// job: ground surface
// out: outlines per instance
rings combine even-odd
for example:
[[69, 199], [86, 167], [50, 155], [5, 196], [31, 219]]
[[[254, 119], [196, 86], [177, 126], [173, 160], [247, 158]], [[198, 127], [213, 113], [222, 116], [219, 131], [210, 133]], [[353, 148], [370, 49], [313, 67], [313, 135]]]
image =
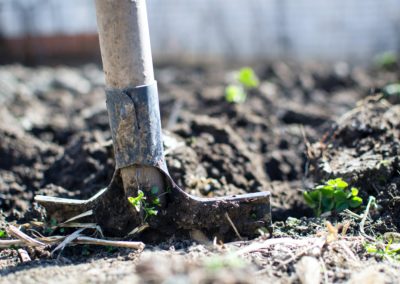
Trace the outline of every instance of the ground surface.
[[[365, 234], [378, 239], [385, 234], [399, 232], [400, 185], [399, 170], [400, 108], [392, 97], [389, 102], [380, 95], [380, 89], [399, 80], [399, 70], [367, 70], [342, 63], [328, 66], [277, 63], [261, 64], [255, 69], [261, 80], [260, 86], [248, 93], [247, 101], [241, 104], [228, 104], [224, 98], [224, 88], [231, 80], [229, 69], [212, 66], [162, 66], [157, 69], [163, 127], [166, 131], [166, 158], [170, 172], [177, 183], [192, 194], [200, 196], [219, 196], [269, 190], [272, 194], [274, 236], [262, 235], [256, 239], [225, 244], [208, 242], [204, 237], [192, 235], [192, 239], [169, 238], [160, 243], [147, 245], [144, 251], [78, 246], [65, 249], [59, 257], [50, 255], [50, 250], [27, 249], [32, 261], [21, 264], [16, 249], [4, 249], [0, 252], [1, 282], [24, 283], [108, 282], [193, 283], [253, 283], [269, 281], [288, 283], [324, 283], [349, 281], [353, 283], [394, 283], [399, 281], [399, 263], [387, 255], [368, 253], [365, 248], [369, 240], [360, 234], [360, 220], [369, 196], [376, 196], [378, 207], [371, 210], [364, 227]], [[102, 72], [95, 66], [88, 65], [81, 68], [29, 68], [10, 66], [0, 67], [0, 207], [2, 211], [0, 224], [3, 228], [7, 222], [25, 224], [38, 217], [33, 200], [34, 195], [41, 194], [75, 198], [88, 198], [109, 183], [114, 169], [113, 154], [104, 97]], [[359, 188], [365, 204], [355, 215], [350, 212], [315, 218], [303, 201], [302, 191], [316, 183], [333, 177], [341, 177]], [[326, 219], [338, 226], [338, 232], [325, 224]]]

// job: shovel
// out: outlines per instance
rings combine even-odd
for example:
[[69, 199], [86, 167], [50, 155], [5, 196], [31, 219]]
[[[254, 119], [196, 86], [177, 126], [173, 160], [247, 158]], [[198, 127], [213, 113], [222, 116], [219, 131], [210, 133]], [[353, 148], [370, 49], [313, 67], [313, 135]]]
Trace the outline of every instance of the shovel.
[[46, 209], [48, 216], [62, 223], [69, 219], [80, 218], [80, 222], [95, 223], [100, 226], [104, 234], [110, 236], [126, 236], [146, 224], [150, 230], [167, 235], [186, 233], [197, 230], [209, 236], [217, 235], [226, 237], [236, 235], [253, 236], [259, 228], [271, 229], [270, 192], [260, 192], [241, 195], [216, 198], [201, 198], [190, 195], [177, 186], [169, 174], [164, 160], [157, 86], [154, 76], [145, 0], [96, 0], [96, 8], [98, 28], [102, 59], [106, 82], [107, 107], [115, 155], [116, 167], [113, 177], [108, 187], [100, 191], [89, 200], [76, 200], [36, 195], [35, 200]]

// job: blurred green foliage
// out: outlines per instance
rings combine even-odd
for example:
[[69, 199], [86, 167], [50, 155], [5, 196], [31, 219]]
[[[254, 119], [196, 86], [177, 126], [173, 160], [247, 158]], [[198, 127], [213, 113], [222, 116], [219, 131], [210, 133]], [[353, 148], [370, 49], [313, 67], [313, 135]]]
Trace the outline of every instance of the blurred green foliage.
[[395, 68], [397, 65], [398, 58], [396, 54], [393, 52], [389, 52], [389, 51], [381, 54], [376, 57], [375, 62], [378, 67], [382, 69], [389, 70]]
[[247, 97], [247, 93], [246, 91], [253, 88], [257, 88], [259, 85], [259, 80], [253, 69], [249, 67], [245, 67], [240, 69], [237, 73], [235, 77], [236, 82], [227, 86], [225, 89], [225, 100], [230, 103], [244, 103]]

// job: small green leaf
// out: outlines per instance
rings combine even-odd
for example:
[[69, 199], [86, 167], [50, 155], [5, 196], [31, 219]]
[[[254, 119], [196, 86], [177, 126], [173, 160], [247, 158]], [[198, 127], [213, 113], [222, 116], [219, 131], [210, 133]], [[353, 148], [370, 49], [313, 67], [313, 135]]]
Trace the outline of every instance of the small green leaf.
[[247, 96], [243, 89], [243, 88], [240, 87], [235, 85], [228, 85], [225, 89], [225, 100], [230, 103], [241, 103], [245, 102]]
[[325, 196], [328, 197], [332, 197], [334, 193], [334, 188], [332, 186], [326, 185], [320, 188], [321, 193]]
[[248, 88], [254, 88], [258, 87], [259, 83], [259, 79], [257, 77], [255, 73], [252, 68], [247, 67], [243, 67], [245, 68], [240, 69], [237, 80], [245, 87]]
[[0, 230], [0, 238], [4, 238], [8, 236], [7, 235], [6, 231], [2, 230]]
[[340, 212], [344, 210], [349, 208], [349, 203], [346, 199], [346, 201], [338, 202], [335, 209], [338, 212]]
[[329, 180], [327, 183], [327, 184], [332, 186], [336, 188], [337, 189], [344, 189], [348, 187], [348, 183], [344, 181], [340, 178], [337, 178], [333, 180]]
[[321, 198], [321, 194], [322, 195], [320, 191], [316, 190], [312, 190], [314, 191], [309, 192], [309, 196], [313, 199], [314, 202], [319, 202]]
[[153, 216], [158, 214], [158, 211], [153, 208], [150, 208], [146, 210], [146, 211], [149, 216]]
[[158, 213], [157, 209], [156, 211], [154, 207], [144, 207], [145, 215], [145, 219], [144, 217], [145, 221], [149, 216], [154, 216], [158, 214]]
[[362, 203], [362, 198], [358, 197], [359, 196], [355, 196], [351, 198], [349, 202], [349, 204], [351, 208], [355, 208], [359, 207]]
[[138, 196], [136, 197], [128, 197], [128, 201], [139, 213], [141, 205], [141, 204], [144, 199], [144, 195], [143, 191], [139, 190], [138, 192]]
[[375, 245], [367, 245], [365, 248], [368, 253], [376, 253], [378, 250]]
[[316, 203], [310, 195], [309, 192], [303, 192], [303, 196], [305, 201], [306, 201], [307, 205], [311, 207], [311, 208], [315, 208], [317, 205]]
[[352, 187], [351, 190], [352, 197], [353, 196], [357, 196], [359, 192], [360, 191], [356, 188]]
[[333, 209], [335, 204], [334, 205], [334, 200], [332, 198], [328, 198], [324, 197], [326, 198], [322, 198], [323, 211], [325, 212], [330, 211]]
[[343, 190], [339, 189], [338, 189], [334, 191], [334, 198], [337, 203], [343, 202], [347, 200], [347, 198], [346, 194]]
[[155, 198], [152, 202], [153, 205], [157, 206], [161, 206], [160, 200], [157, 196], [157, 198]]

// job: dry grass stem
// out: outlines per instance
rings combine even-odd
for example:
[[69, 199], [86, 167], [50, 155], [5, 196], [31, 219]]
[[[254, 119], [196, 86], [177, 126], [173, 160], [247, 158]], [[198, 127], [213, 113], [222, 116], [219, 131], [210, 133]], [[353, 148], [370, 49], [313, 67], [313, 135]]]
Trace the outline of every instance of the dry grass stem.
[[62, 251], [65, 247], [79, 236], [82, 231], [86, 229], [87, 228], [83, 228], [79, 229], [70, 235], [65, 238], [51, 253], [53, 255], [57, 250], [61, 250]]
[[65, 225], [65, 224], [70, 222], [75, 221], [81, 218], [93, 215], [93, 210], [89, 210], [87, 211], [82, 213], [71, 218], [67, 220], [61, 224], [59, 225]]
[[237, 237], [241, 240], [243, 240], [243, 239], [240, 234], [233, 222], [228, 214], [229, 213], [225, 213], [225, 216], [228, 221], [233, 229]]
[[37, 240], [30, 237], [24, 233], [14, 226], [9, 224], [6, 228], [7, 234], [10, 236], [12, 236], [22, 241], [28, 246], [37, 246], [44, 247], [47, 245]]
[[372, 197], [370, 196], [364, 213], [361, 221], [359, 226], [360, 234], [367, 239], [371, 241], [376, 242], [376, 239], [366, 234], [364, 228], [366, 220], [368, 216], [370, 207], [373, 201], [374, 201], [374, 197]]

